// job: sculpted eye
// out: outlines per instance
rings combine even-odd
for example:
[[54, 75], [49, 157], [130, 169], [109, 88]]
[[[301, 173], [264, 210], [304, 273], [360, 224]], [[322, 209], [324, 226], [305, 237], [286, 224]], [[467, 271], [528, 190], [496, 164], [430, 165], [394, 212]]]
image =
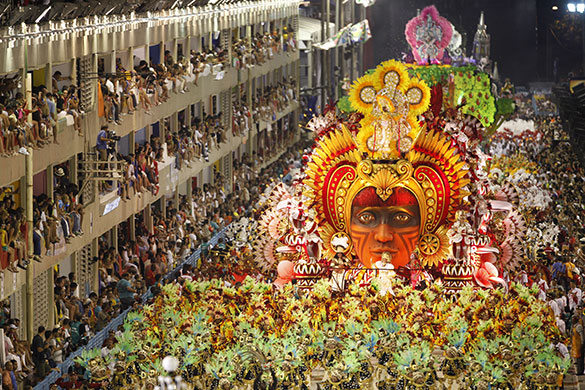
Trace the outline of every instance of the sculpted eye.
[[398, 222], [403, 223], [407, 223], [411, 221], [413, 217], [406, 213], [400, 213], [395, 216], [395, 220]]
[[359, 215], [358, 218], [360, 222], [361, 223], [366, 225], [369, 224], [374, 221], [375, 218], [373, 214], [369, 212], [364, 212]]

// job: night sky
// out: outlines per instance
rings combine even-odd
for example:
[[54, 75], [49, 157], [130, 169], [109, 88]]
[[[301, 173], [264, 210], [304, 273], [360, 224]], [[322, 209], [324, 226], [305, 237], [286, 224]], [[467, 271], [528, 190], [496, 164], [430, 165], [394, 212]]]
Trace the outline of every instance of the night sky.
[[[446, 17], [461, 34], [467, 33], [467, 56], [471, 55], [472, 41], [479, 21], [480, 11], [484, 11], [485, 20], [488, 32], [491, 36], [491, 59], [498, 62], [499, 71], [502, 78], [509, 77], [517, 84], [524, 84], [539, 79], [539, 73], [537, 35], [537, 0], [438, 0], [434, 2], [427, 0], [379, 0], [367, 11], [373, 36], [366, 48], [365, 60], [367, 69], [389, 58], [400, 58], [402, 53], [410, 50], [405, 38], [404, 31], [407, 21], [416, 15], [417, 9], [421, 9], [429, 5], [435, 5], [441, 16]], [[539, 7], [548, 5], [538, 4]]]

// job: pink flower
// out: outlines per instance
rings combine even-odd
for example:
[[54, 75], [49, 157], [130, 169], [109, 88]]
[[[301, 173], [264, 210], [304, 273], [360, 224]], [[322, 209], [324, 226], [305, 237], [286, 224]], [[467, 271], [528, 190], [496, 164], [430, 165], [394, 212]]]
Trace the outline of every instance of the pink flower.
[[489, 262], [483, 262], [480, 268], [478, 268], [474, 274], [474, 278], [477, 284], [482, 287], [489, 288], [493, 288], [495, 284], [500, 283], [507, 289], [507, 283], [500, 277], [499, 278], [499, 273], [495, 265]]

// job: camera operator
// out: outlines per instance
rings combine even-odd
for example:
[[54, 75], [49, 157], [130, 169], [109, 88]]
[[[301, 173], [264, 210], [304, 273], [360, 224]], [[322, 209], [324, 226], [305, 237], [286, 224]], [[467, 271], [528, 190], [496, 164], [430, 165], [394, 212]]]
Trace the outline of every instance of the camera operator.
[[[99, 156], [99, 160], [105, 162], [99, 165], [99, 170], [106, 170], [108, 165], [107, 164], [109, 152], [112, 150], [112, 146], [117, 140], [114, 138], [110, 138], [112, 133], [108, 129], [108, 125], [103, 125], [97, 137], [96, 148]], [[104, 189], [105, 187], [101, 181], [100, 189]]]

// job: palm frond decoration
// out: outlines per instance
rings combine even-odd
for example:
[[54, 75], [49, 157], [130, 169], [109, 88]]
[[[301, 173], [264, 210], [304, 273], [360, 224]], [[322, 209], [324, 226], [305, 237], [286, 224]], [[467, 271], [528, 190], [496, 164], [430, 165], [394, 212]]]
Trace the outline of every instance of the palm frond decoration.
[[344, 351], [343, 358], [343, 363], [345, 367], [345, 372], [351, 374], [355, 373], [359, 371], [361, 367], [361, 362], [360, 357], [357, 352], [349, 350], [351, 351]]
[[378, 342], [380, 338], [378, 333], [374, 331], [373, 331], [366, 335], [364, 342], [364, 345], [370, 353], [374, 352], [377, 346]]
[[467, 331], [467, 326], [466, 324], [462, 324], [460, 328], [458, 329], [453, 330], [447, 337], [449, 344], [459, 349], [462, 348], [469, 336], [468, 332]]
[[88, 367], [88, 363], [93, 360], [101, 357], [101, 351], [98, 347], [93, 349], [84, 349], [79, 356], [74, 359], [74, 361], [86, 368]]

